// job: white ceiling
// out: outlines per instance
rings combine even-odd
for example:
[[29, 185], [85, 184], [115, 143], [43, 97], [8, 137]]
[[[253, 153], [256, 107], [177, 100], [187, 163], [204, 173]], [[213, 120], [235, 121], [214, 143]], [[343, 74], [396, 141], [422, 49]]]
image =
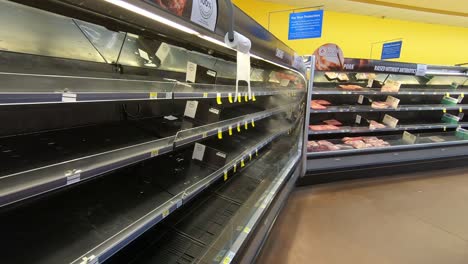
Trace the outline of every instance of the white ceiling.
[[[389, 18], [394, 19], [415, 21], [434, 24], [439, 24], [463, 27], [468, 27], [468, 0], [410, 0], [412, 1], [404, 0], [287, 0], [287, 4], [293, 6], [302, 7], [323, 6], [325, 10], [348, 13]], [[263, 0], [272, 3], [284, 4], [285, 0]]]

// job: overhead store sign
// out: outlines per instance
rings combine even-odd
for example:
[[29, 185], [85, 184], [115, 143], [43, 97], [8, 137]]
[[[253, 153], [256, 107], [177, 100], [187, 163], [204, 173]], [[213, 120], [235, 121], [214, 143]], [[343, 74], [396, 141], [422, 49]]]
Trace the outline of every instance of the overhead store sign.
[[384, 43], [383, 45], [381, 57], [382, 60], [389, 59], [393, 59], [400, 58], [401, 54], [402, 45], [402, 41], [398, 41], [394, 42]]
[[314, 38], [320, 38], [322, 34], [323, 16], [323, 10], [315, 10], [317, 11], [312, 11], [297, 13], [291, 13], [289, 21], [289, 32], [288, 39], [291, 40], [303, 39]]

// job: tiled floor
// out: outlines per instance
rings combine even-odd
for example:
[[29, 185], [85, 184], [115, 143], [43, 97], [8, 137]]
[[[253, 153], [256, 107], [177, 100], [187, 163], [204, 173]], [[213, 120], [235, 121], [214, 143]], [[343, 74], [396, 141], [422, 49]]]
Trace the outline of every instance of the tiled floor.
[[257, 264], [299, 264], [303, 263], [320, 264], [395, 264], [468, 264], [468, 167], [405, 175], [405, 177], [386, 177], [382, 179], [360, 180], [297, 189], [291, 196], [277, 221]]

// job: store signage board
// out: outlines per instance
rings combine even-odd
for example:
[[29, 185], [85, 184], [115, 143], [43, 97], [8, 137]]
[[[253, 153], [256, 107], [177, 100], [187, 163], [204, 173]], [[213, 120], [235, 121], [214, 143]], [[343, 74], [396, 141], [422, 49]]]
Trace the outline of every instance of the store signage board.
[[382, 60], [389, 59], [395, 59], [400, 58], [401, 54], [402, 45], [402, 41], [395, 41], [397, 42], [392, 42], [384, 43], [383, 45], [381, 57]]
[[320, 38], [322, 34], [323, 16], [324, 13], [323, 10], [315, 10], [317, 11], [312, 11], [296, 13], [291, 13], [289, 20], [289, 32], [288, 39], [291, 40], [305, 39], [314, 38]]

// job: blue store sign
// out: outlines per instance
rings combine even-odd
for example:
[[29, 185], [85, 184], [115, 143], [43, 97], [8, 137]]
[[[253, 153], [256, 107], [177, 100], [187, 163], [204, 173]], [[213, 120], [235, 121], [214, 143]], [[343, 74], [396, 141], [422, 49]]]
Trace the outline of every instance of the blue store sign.
[[398, 42], [394, 42], [384, 43], [383, 45], [381, 57], [382, 60], [387, 59], [391, 59], [400, 58], [402, 46], [402, 41], [396, 41]]
[[323, 16], [324, 13], [323, 10], [315, 10], [317, 11], [312, 11], [297, 13], [291, 13], [289, 21], [289, 34], [288, 39], [291, 40], [301, 39], [316, 38], [320, 38], [322, 34]]

